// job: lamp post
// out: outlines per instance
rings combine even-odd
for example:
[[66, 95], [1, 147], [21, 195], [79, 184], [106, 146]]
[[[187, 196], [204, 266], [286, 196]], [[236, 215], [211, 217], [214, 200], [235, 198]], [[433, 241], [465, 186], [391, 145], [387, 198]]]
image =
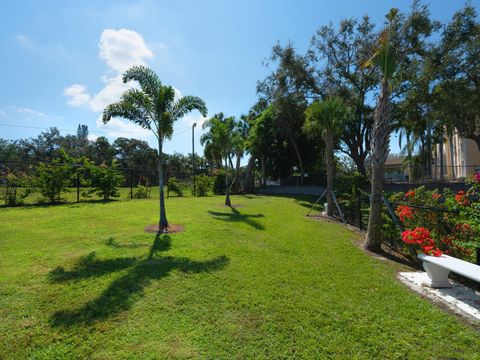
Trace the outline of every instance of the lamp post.
[[192, 164], [193, 182], [193, 195], [194, 197], [196, 192], [195, 175], [195, 161], [194, 142], [194, 128], [195, 128], [197, 124], [196, 122], [192, 124]]

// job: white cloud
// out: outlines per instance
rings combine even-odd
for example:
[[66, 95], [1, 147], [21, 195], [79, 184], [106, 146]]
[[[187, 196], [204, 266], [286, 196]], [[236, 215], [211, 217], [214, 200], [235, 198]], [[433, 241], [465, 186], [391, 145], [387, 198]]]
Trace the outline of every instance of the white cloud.
[[94, 112], [102, 111], [109, 104], [113, 102], [118, 101], [121, 95], [125, 90], [134, 86], [132, 83], [125, 84], [121, 81], [123, 72], [132, 66], [137, 65], [145, 65], [145, 59], [153, 57], [153, 53], [146, 45], [141, 35], [131, 30], [123, 29], [117, 30], [111, 29], [107, 29], [102, 32], [99, 44], [99, 56], [107, 65], [110, 72], [114, 75], [105, 75], [101, 77], [104, 87], [97, 94], [89, 94], [86, 85], [74, 84], [64, 89], [64, 94], [67, 98], [67, 104], [74, 106], [87, 106]]
[[87, 137], [88, 139], [88, 140], [92, 141], [96, 141], [97, 140], [99, 136], [94, 134], [90, 134], [90, 132]]
[[105, 29], [102, 33], [99, 45], [100, 51], [99, 55], [101, 59], [105, 61], [109, 68], [119, 73], [123, 72], [133, 65], [144, 65], [144, 59], [153, 57], [153, 53], [146, 45], [141, 35], [134, 31], [125, 29], [116, 30], [112, 29]]
[[187, 126], [191, 127], [194, 123], [196, 123], [197, 129], [201, 129], [203, 125], [208, 118], [201, 115], [200, 115], [190, 114], [192, 115], [188, 115], [182, 118], [182, 122]]
[[44, 113], [40, 111], [34, 110], [30, 108], [26, 107], [25, 108], [19, 107], [17, 107], [16, 110], [17, 113], [21, 113], [29, 115], [32, 115], [40, 117], [45, 117], [48, 116]]
[[128, 89], [134, 87], [134, 85], [130, 83], [123, 83], [121, 74], [113, 77], [102, 76], [102, 80], [105, 85], [103, 89], [93, 96], [90, 102], [90, 108], [94, 111], [102, 111], [108, 105], [119, 100], [123, 92]]
[[112, 118], [107, 124], [103, 124], [102, 118], [101, 116], [97, 119], [96, 124], [98, 129], [108, 132], [111, 136], [118, 137], [124, 137], [141, 139], [146, 140], [150, 140], [153, 136], [151, 132], [136, 125], [132, 123], [116, 118]]
[[91, 97], [88, 93], [87, 89], [85, 85], [76, 84], [72, 84], [70, 87], [65, 88], [63, 93], [67, 98], [67, 104], [71, 106], [76, 107], [90, 104]]
[[[90, 93], [85, 85], [79, 84], [73, 84], [65, 88], [63, 94], [67, 99], [67, 104], [74, 107], [79, 107], [84, 106], [95, 112], [101, 112], [109, 104], [118, 101], [124, 91], [137, 86], [136, 84], [131, 82], [126, 84], [122, 82], [122, 76], [125, 70], [135, 65], [145, 65], [145, 61], [154, 56], [153, 52], [145, 43], [141, 35], [134, 31], [126, 29], [106, 29], [102, 32], [99, 44], [99, 57], [107, 64], [109, 73], [100, 77], [104, 87], [98, 92], [94, 94]], [[144, 139], [151, 139], [151, 135], [149, 131], [122, 119], [114, 118], [110, 120], [108, 124], [103, 124], [100, 117], [97, 121], [97, 128], [105, 131], [112, 136], [134, 137]], [[155, 48], [163, 53], [167, 52], [167, 47], [159, 43], [155, 43]], [[188, 117], [193, 119], [189, 125], [196, 121], [199, 125], [203, 124], [204, 120], [198, 118]], [[182, 93], [174, 87], [176, 100], [182, 97]]]

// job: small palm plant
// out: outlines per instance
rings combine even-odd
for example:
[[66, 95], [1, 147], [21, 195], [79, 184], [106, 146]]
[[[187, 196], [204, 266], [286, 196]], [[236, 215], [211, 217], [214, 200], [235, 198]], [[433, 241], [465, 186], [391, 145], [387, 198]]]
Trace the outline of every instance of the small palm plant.
[[325, 144], [325, 156], [327, 168], [327, 216], [333, 216], [333, 189], [335, 166], [334, 149], [340, 135], [341, 135], [345, 121], [350, 114], [349, 109], [342, 99], [337, 97], [332, 97], [321, 101], [317, 101], [311, 104], [306, 111], [306, 120], [304, 126], [304, 131], [310, 136], [316, 136], [320, 135], [323, 139]]
[[203, 100], [194, 96], [184, 96], [176, 101], [174, 87], [163, 85], [156, 73], [148, 67], [142, 66], [133, 66], [123, 74], [123, 82], [136, 81], [140, 88], [127, 89], [122, 95], [120, 101], [109, 105], [103, 110], [103, 122], [107, 123], [112, 117], [119, 117], [124, 118], [152, 132], [158, 140], [159, 172], [160, 211], [159, 226], [159, 232], [168, 232], [168, 224], [165, 207], [164, 196], [163, 154], [162, 152], [164, 140], [172, 138], [174, 122], [194, 110], [198, 110], [203, 116], [207, 116], [207, 107]]
[[229, 194], [228, 169], [228, 160], [234, 151], [234, 145], [235, 147], [234, 139], [235, 121], [234, 117], [224, 117], [223, 112], [215, 115], [204, 123], [203, 129], [209, 129], [208, 132], [202, 135], [200, 140], [202, 145], [208, 147], [215, 153], [221, 157], [220, 161], [224, 160], [225, 182], [225, 192], [226, 196], [225, 201], [225, 206], [231, 206], [231, 203]]
[[380, 92], [375, 109], [374, 124], [372, 131], [371, 150], [370, 159], [372, 168], [371, 183], [371, 196], [369, 220], [365, 244], [366, 248], [373, 251], [377, 251], [381, 250], [382, 236], [382, 198], [384, 175], [384, 167], [389, 151], [389, 145], [392, 128], [391, 117], [390, 84], [397, 67], [397, 56], [392, 40], [395, 22], [398, 13], [398, 9], [391, 9], [387, 17], [389, 24], [387, 28], [380, 34], [377, 47], [371, 59], [367, 62], [366, 66], [376, 66], [380, 71], [381, 76], [380, 83]]

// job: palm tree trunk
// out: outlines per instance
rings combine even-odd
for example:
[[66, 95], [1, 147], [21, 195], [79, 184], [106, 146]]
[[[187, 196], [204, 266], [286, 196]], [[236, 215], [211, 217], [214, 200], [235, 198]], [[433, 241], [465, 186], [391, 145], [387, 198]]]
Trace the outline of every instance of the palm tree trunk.
[[232, 170], [233, 172], [234, 170], [234, 168], [232, 159], [229, 153], [228, 158], [230, 166], [230, 167]]
[[444, 139], [443, 130], [441, 133], [441, 138], [439, 144], [439, 149], [440, 167], [440, 172], [439, 176], [440, 182], [443, 182], [444, 180]]
[[330, 131], [325, 131], [325, 145], [327, 172], [327, 215], [333, 218], [333, 211], [334, 207], [333, 194], [334, 170], [334, 143], [332, 135]]
[[261, 157], [261, 162], [262, 180], [262, 187], [266, 188], [266, 158], [264, 154], [262, 154]]
[[384, 165], [389, 152], [389, 144], [391, 129], [390, 119], [391, 113], [391, 105], [389, 101], [388, 81], [382, 81], [381, 88], [381, 92], [375, 112], [374, 126], [372, 132], [371, 161], [372, 171], [370, 212], [367, 233], [365, 241], [365, 248], [372, 251], [380, 251], [383, 239], [382, 228], [382, 198], [384, 175]]
[[159, 190], [160, 198], [159, 202], [160, 208], [159, 228], [159, 232], [165, 231], [168, 227], [168, 223], [166, 215], [165, 203], [164, 196], [164, 184], [163, 161], [163, 155], [162, 151], [163, 145], [161, 140], [159, 140]]
[[231, 203], [229, 193], [228, 174], [228, 169], [227, 156], [225, 159], [225, 190], [226, 192], [225, 205], [230, 207], [231, 205]]
[[253, 193], [254, 191], [254, 180], [253, 176], [254, 174], [254, 170], [255, 158], [251, 155], [248, 162], [247, 169], [246, 190], [247, 193]]
[[408, 171], [409, 181], [410, 183], [413, 179], [412, 159], [412, 146], [410, 137], [410, 133], [407, 133], [406, 137], [407, 145], [407, 151], [408, 167]]
[[290, 134], [289, 133], [289, 137], [292, 143], [292, 147], [293, 146], [296, 153], [299, 164], [300, 172], [300, 184], [303, 185], [304, 175], [304, 169], [303, 164], [300, 153], [295, 141], [294, 140], [292, 135]]
[[241, 156], [238, 152], [236, 155], [235, 178], [235, 188], [237, 195], [240, 191], [240, 164]]

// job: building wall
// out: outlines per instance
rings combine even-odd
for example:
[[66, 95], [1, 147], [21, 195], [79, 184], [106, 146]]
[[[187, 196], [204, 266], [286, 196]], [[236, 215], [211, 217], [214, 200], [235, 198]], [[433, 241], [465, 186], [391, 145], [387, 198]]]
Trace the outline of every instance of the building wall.
[[[443, 178], [446, 180], [454, 180], [471, 176], [477, 168], [480, 168], [480, 152], [476, 144], [473, 140], [460, 137], [457, 131], [451, 136], [444, 138], [443, 151], [443, 163], [444, 167], [443, 172]], [[434, 164], [432, 164], [433, 177], [436, 179], [441, 179], [440, 170], [440, 150], [441, 146], [438, 143], [434, 148]]]

